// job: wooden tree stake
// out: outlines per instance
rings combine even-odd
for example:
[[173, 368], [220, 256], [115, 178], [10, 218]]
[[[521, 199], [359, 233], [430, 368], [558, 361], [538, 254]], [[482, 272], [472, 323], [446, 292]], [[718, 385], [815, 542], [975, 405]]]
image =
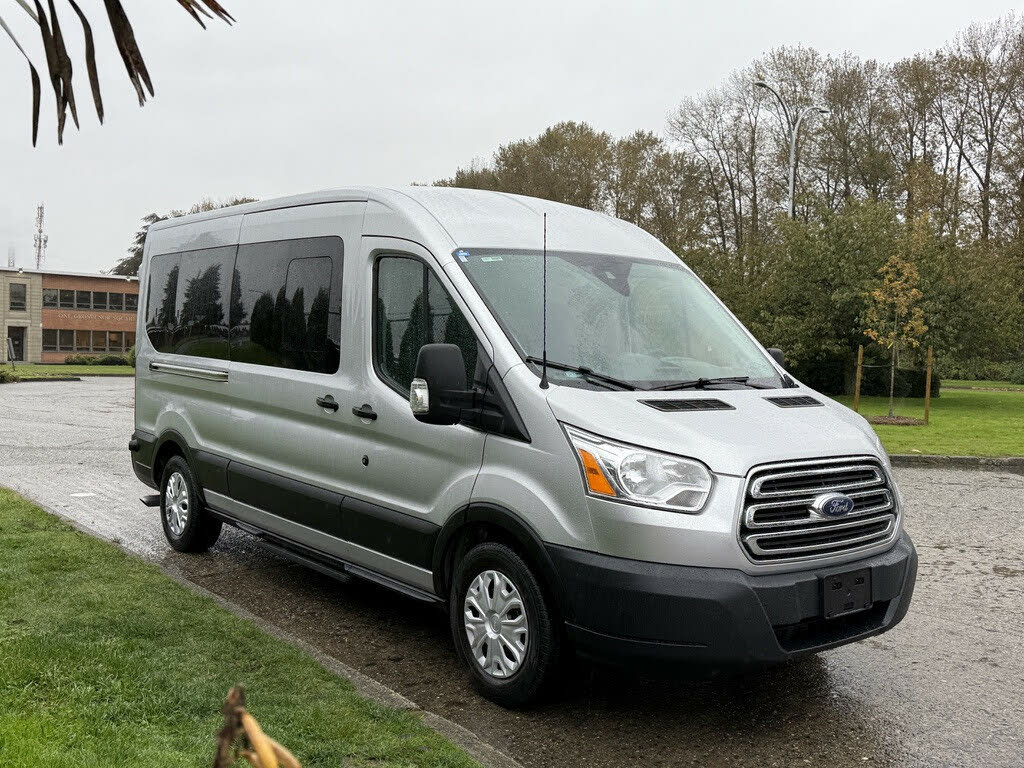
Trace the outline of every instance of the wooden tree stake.
[[858, 350], [857, 366], [856, 370], [854, 400], [853, 410], [859, 414], [863, 361], [864, 349], [863, 345], [859, 345]]
[[925, 425], [928, 425], [930, 416], [930, 409], [931, 389], [933, 362], [933, 347], [929, 346], [927, 354], [926, 383], [925, 398], [924, 421]]

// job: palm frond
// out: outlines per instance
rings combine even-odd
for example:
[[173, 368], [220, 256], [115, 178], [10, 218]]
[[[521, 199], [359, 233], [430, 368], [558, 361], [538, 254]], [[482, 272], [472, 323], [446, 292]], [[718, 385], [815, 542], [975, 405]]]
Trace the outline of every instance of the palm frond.
[[87, 18], [75, 0], [67, 0], [78, 16], [82, 25], [85, 39], [85, 52], [86, 62], [93, 98], [99, 121], [102, 125], [104, 118], [104, 110], [97, 69], [94, 39], [91, 26]]
[[150, 97], [155, 95], [151, 79], [137, 44], [131, 24], [119, 0], [103, 0], [119, 52], [127, 71], [130, 80], [136, 91], [140, 106], [145, 105], [146, 95], [144, 88], [148, 89]]
[[4, 19], [0, 16], [0, 25], [8, 35], [16, 47], [25, 59], [29, 66], [33, 93], [32, 124], [32, 145], [36, 147], [38, 134], [41, 99], [41, 81], [38, 72], [27, 54]]
[[[68, 52], [54, 0], [38, 0], [15, 0], [39, 28], [46, 60], [46, 67], [56, 103], [58, 144], [62, 144], [68, 111], [77, 128], [79, 122], [73, 86], [73, 64]], [[116, 45], [141, 107], [155, 92], [152, 81], [135, 37], [134, 31], [120, 0], [103, 0]], [[104, 119], [104, 109], [97, 67], [95, 41], [92, 26], [77, 0], [66, 0], [81, 22], [85, 44], [85, 61], [96, 111], [101, 124]], [[176, 0], [205, 30], [205, 19], [218, 19], [232, 25], [235, 20], [218, 0]], [[37, 144], [40, 113], [41, 83], [39, 72], [5, 20], [0, 17], [0, 24], [29, 65], [33, 91], [32, 130], [33, 147]]]
[[15, 0], [32, 18], [34, 22], [38, 23], [38, 17], [33, 9], [29, 5], [25, 0]]

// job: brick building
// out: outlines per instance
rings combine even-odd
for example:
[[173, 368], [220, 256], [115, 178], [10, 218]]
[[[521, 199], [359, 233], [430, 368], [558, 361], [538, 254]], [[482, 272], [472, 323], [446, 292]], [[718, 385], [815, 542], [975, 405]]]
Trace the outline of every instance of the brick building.
[[0, 363], [8, 362], [8, 349], [13, 350], [15, 361], [35, 363], [62, 363], [69, 354], [95, 355], [127, 352], [135, 343], [136, 321], [139, 288], [137, 278], [8, 268], [0, 271]]

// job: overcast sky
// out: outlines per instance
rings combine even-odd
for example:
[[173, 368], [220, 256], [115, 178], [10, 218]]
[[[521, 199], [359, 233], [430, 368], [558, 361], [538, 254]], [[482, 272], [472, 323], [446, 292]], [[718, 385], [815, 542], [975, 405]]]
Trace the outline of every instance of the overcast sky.
[[[64, 147], [56, 146], [52, 98], [45, 81], [39, 148], [31, 149], [29, 126], [31, 95], [27, 70], [15, 48], [0, 35], [0, 264], [13, 244], [19, 265], [31, 266], [35, 205], [46, 202], [49, 269], [108, 270], [122, 255], [143, 214], [191, 205], [200, 198], [246, 195], [264, 198], [350, 184], [398, 185], [450, 176], [458, 165], [489, 156], [500, 143], [534, 135], [555, 122], [572, 118], [620, 136], [639, 128], [662, 132], [667, 113], [681, 98], [717, 84], [730, 72], [778, 45], [809, 45], [829, 54], [849, 50], [865, 58], [892, 60], [940, 46], [963, 26], [1007, 13], [1013, 5], [991, 0], [917, 0], [913, 2], [766, 0], [700, 2], [571, 0], [375, 0], [357, 3], [346, 0], [221, 0], [238, 19], [234, 27], [212, 22], [204, 33], [172, 0], [123, 0], [156, 87], [157, 97], [140, 110], [112, 41], [100, 0], [79, 0], [94, 19], [107, 114], [105, 127], [97, 124], [81, 59], [76, 84], [83, 131], [67, 130]], [[38, 35], [13, 0], [0, 0], [0, 11], [34, 54], [39, 52]], [[57, 2], [68, 44], [80, 48], [81, 31], [66, 3]]]

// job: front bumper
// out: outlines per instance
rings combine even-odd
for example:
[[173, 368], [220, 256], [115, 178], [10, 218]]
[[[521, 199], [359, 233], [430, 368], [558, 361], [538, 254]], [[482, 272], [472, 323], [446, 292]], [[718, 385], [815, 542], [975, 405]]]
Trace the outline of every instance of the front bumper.
[[[560, 583], [561, 601], [569, 635], [580, 655], [595, 660], [628, 664], [677, 662], [700, 667], [705, 675], [743, 667], [770, 665], [879, 634], [895, 626], [907, 613], [916, 578], [917, 553], [908, 535], [904, 533], [888, 552], [849, 563], [782, 574], [751, 576], [737, 570], [679, 566], [623, 559], [562, 547], [548, 546]], [[822, 616], [821, 577], [870, 567], [873, 608], [827, 621]]]

